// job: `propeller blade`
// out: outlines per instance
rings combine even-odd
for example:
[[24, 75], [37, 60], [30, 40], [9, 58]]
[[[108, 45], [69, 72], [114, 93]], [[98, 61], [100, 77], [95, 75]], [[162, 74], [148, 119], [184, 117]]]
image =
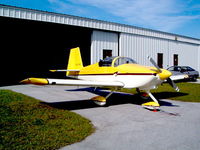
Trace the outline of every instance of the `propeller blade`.
[[156, 69], [157, 67], [158, 72], [161, 73], [162, 72], [160, 68], [154, 60], [149, 56], [148, 57], [148, 58], [152, 64], [153, 64]]
[[168, 78], [167, 81], [178, 93], [180, 90], [176, 84], [175, 84], [173, 80], [170, 79], [172, 78]]

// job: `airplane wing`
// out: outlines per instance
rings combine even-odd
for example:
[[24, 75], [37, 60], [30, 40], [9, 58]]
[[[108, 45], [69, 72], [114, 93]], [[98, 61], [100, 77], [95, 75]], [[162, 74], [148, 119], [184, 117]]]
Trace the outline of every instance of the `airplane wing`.
[[47, 84], [54, 85], [72, 85], [87, 86], [102, 87], [106, 86], [113, 87], [124, 87], [124, 84], [121, 82], [116, 81], [112, 82], [98, 81], [81, 80], [67, 79], [57, 79], [41, 78], [28, 78], [26, 79], [21, 81], [20, 83], [30, 84], [43, 85], [49, 85]]

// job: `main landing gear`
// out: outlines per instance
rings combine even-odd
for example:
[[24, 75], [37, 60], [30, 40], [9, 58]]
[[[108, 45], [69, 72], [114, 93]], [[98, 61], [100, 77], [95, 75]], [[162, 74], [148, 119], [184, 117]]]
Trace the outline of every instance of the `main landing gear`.
[[94, 102], [94, 103], [100, 106], [105, 106], [106, 104], [106, 100], [112, 95], [114, 91], [111, 91], [106, 97], [100, 96], [96, 96], [90, 99]]

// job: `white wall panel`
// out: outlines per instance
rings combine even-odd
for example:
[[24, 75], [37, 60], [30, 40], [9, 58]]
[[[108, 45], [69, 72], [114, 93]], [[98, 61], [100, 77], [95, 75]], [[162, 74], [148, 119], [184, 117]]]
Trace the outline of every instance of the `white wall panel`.
[[199, 46], [195, 44], [191, 44], [177, 41], [167, 40], [162, 39], [158, 38], [148, 37], [135, 35], [131, 34], [127, 34], [121, 33], [120, 36], [120, 47], [119, 52], [121, 56], [125, 56], [130, 57], [134, 59], [139, 63], [145, 65], [151, 65], [151, 64], [147, 59], [148, 55], [152, 57], [156, 62], [157, 60], [157, 53], [163, 53], [163, 68], [168, 68], [168, 67], [173, 65], [173, 55], [178, 53], [179, 65], [188, 65], [200, 71], [199, 64]]
[[197, 53], [198, 57], [198, 69], [200, 73], [200, 45], [198, 48], [198, 55]]
[[[150, 56], [157, 61], [157, 53], [163, 53], [163, 55], [166, 55], [167, 51], [166, 49], [167, 45], [167, 41], [150, 37], [141, 36], [129, 34], [121, 34], [120, 37], [120, 55], [130, 57], [134, 59], [139, 63], [145, 65], [151, 65], [147, 58], [147, 56]], [[165, 66], [167, 65], [167, 61], [164, 61], [163, 64]]]
[[118, 54], [118, 34], [116, 33], [109, 32], [97, 31], [93, 31], [91, 42], [91, 63], [94, 63], [98, 61], [103, 58], [103, 49], [105, 49], [112, 50], [112, 54], [113, 56], [117, 56]]
[[185, 43], [176, 42], [172, 41], [169, 41], [169, 54], [171, 65], [173, 65], [173, 56], [174, 54], [178, 54], [178, 61], [179, 65], [185, 65], [190, 66], [200, 71], [199, 65], [198, 62], [199, 58], [198, 54], [199, 52], [198, 48], [199, 49], [198, 45], [191, 44]]

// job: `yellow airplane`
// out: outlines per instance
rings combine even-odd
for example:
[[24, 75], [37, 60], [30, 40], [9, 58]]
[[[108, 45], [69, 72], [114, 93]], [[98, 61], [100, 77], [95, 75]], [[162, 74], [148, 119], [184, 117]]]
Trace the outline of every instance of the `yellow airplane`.
[[162, 83], [167, 80], [173, 88], [175, 88], [178, 92], [179, 90], [178, 88], [170, 78], [172, 73], [164, 69], [160, 69], [152, 58], [148, 57], [150, 61], [155, 67], [150, 67], [137, 64], [133, 59], [126, 57], [108, 57], [103, 60], [101, 60], [97, 63], [87, 66], [83, 66], [82, 60], [79, 47], [70, 50], [68, 65], [67, 69], [59, 70], [49, 70], [52, 72], [66, 72], [66, 76], [73, 78], [74, 79], [61, 79], [39, 78], [28, 78], [20, 82], [27, 84], [46, 85], [50, 84], [51, 85], [76, 85], [98, 87], [108, 87], [112, 90], [106, 97], [98, 96], [92, 98], [92, 100], [98, 105], [102, 106], [106, 104], [106, 101], [111, 94], [115, 91], [122, 88], [126, 88], [130, 89], [135, 88], [137, 89], [138, 93], [142, 93], [139, 91], [144, 91], [153, 101], [142, 104], [143, 107], [150, 109], [159, 109], [160, 105], [156, 98], [151, 94], [150, 90], [155, 88]]

